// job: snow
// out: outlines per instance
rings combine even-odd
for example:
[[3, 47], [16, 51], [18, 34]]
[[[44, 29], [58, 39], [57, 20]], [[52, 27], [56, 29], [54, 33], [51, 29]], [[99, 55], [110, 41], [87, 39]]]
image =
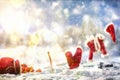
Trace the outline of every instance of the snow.
[[[102, 61], [97, 61], [99, 60], [89, 63], [91, 62], [88, 62], [81, 64], [79, 68], [73, 69], [72, 70], [68, 69], [68, 68], [67, 64], [63, 64], [58, 66], [57, 65], [55, 69], [54, 67], [54, 72], [52, 73], [50, 69], [50, 67], [45, 67], [45, 70], [44, 71], [39, 73], [37, 72], [31, 73], [27, 73], [19, 75], [6, 74], [2, 74], [0, 77], [0, 79], [7, 80], [24, 80], [22, 79], [29, 80], [52, 80], [50, 79], [55, 80], [67, 80], [65, 79], [69, 80], [67, 79], [72, 80], [119, 80], [120, 76], [120, 62], [119, 64], [120, 59], [119, 59], [120, 57], [116, 58], [117, 57], [113, 58], [110, 62], [109, 59], [105, 58], [103, 64], [103, 68], [99, 68], [100, 62]], [[114, 66], [108, 66], [112, 64]]]
[[[40, 79], [44, 80], [48, 79], [71, 80], [119, 80], [120, 78], [120, 65], [119, 61], [120, 61], [119, 57], [115, 57], [120, 55], [120, 51], [119, 53], [120, 47], [120, 33], [119, 35], [120, 28], [118, 28], [120, 23], [119, 22], [120, 18], [119, 11], [120, 7], [118, 2], [111, 3], [103, 0], [101, 1], [93, 1], [95, 0], [90, 1], [88, 0], [75, 2], [71, 0], [67, 1], [58, 0], [58, 1], [51, 0], [53, 1], [44, 0], [38, 1], [40, 0], [25, 0], [24, 4], [19, 4], [18, 2], [19, 6], [16, 5], [13, 0], [12, 5], [8, 0], [6, 1], [0, 2], [0, 10], [1, 8], [0, 17], [0, 27], [3, 27], [4, 30], [5, 28], [6, 34], [10, 32], [14, 34], [15, 31], [19, 33], [23, 36], [30, 33], [32, 35], [32, 31], [28, 31], [32, 28], [30, 27], [35, 27], [35, 31], [38, 36], [38, 40], [34, 41], [32, 41], [41, 45], [39, 46], [35, 45], [31, 46], [26, 46], [26, 44], [21, 45], [17, 45], [16, 47], [5, 48], [1, 46], [0, 51], [0, 57], [2, 57], [6, 56], [14, 58], [20, 60], [21, 63], [25, 63], [36, 68], [40, 68], [44, 71], [40, 73], [29, 73], [18, 75], [14, 75], [6, 74], [0, 75], [0, 79], [7, 80], [40, 80]], [[102, 33], [105, 37], [105, 45], [109, 55], [109, 58], [104, 59], [100, 57], [100, 52], [98, 52], [94, 54], [94, 58], [92, 63], [88, 62], [87, 62], [89, 50], [88, 49], [84, 44], [85, 40], [86, 42], [86, 37], [88, 37], [92, 35], [96, 35], [98, 33]], [[84, 50], [80, 67], [69, 71], [68, 67], [64, 52], [69, 49], [72, 53], [74, 53], [77, 46], [81, 46]], [[113, 44], [109, 35], [105, 34], [103, 30], [106, 24], [110, 22], [116, 22], [117, 20], [118, 22], [115, 26], [116, 33], [117, 39], [117, 43]], [[53, 61], [54, 71], [54, 73], [51, 73], [49, 62], [49, 60], [47, 54], [49, 50]], [[103, 61], [103, 65], [109, 64], [113, 64], [113, 67], [103, 67], [102, 69], [98, 68], [101, 61], [102, 63]], [[114, 5], [116, 6], [118, 7], [114, 7]], [[25, 42], [27, 42], [26, 39]], [[14, 38], [13, 41], [15, 40]]]

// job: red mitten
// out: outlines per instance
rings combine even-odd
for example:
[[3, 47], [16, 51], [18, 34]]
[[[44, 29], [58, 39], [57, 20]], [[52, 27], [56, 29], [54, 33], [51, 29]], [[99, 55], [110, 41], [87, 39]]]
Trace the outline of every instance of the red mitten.
[[82, 49], [78, 47], [76, 50], [76, 51], [73, 57], [74, 58], [74, 62], [76, 65], [76, 67], [78, 67], [80, 62], [81, 62], [82, 53]]
[[68, 64], [71, 70], [73, 63], [74, 65], [74, 60], [71, 52], [69, 51], [65, 53]]
[[106, 31], [111, 37], [113, 42], [115, 43], [116, 42], [116, 38], [115, 33], [114, 24], [112, 23], [108, 25], [107, 25], [105, 29], [105, 33]]
[[20, 74], [20, 64], [18, 60], [15, 61], [14, 59], [7, 57], [2, 57], [4, 58], [0, 58], [0, 74], [4, 74], [8, 73], [13, 74]]
[[79, 65], [81, 61], [82, 53], [82, 49], [81, 48], [77, 48], [75, 53], [73, 57], [72, 55], [73, 54], [69, 51], [65, 53], [67, 60], [68, 64], [70, 68], [71, 69], [79, 67]]

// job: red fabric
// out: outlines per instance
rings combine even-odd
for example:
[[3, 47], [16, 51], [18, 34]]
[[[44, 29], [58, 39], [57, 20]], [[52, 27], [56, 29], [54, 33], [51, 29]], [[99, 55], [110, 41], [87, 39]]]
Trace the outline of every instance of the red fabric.
[[87, 59], [92, 60], [93, 60], [93, 52], [97, 51], [96, 50], [95, 47], [94, 40], [92, 40], [87, 43], [87, 44], [90, 49], [89, 54], [89, 58]]
[[82, 49], [81, 48], [77, 48], [75, 54], [74, 53], [74, 57], [70, 51], [69, 51], [65, 53], [69, 67], [71, 69], [73, 69], [79, 67], [79, 65], [81, 61], [82, 53]]
[[14, 61], [14, 59], [7, 57], [2, 57], [4, 58], [0, 58], [0, 74], [4, 74], [8, 73], [13, 74], [19, 74], [20, 72], [20, 64], [18, 60]]
[[105, 44], [104, 46], [103, 40], [98, 38], [98, 41], [100, 45], [100, 50], [104, 56], [105, 54], [106, 56], [107, 52], [105, 48]]
[[106, 31], [106, 32], [110, 34], [111, 37], [113, 42], [116, 42], [116, 39], [114, 26], [115, 25], [111, 24], [107, 26]]

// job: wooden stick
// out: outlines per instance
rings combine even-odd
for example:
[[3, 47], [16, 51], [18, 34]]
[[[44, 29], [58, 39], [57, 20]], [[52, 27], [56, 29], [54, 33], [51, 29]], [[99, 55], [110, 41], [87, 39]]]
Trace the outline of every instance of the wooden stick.
[[50, 54], [50, 52], [48, 52], [48, 55], [51, 67], [51, 71], [53, 74], [54, 71], [52, 61]]

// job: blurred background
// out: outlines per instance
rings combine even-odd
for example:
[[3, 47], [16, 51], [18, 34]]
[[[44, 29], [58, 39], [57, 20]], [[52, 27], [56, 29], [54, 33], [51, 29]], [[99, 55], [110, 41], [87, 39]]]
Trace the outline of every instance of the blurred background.
[[[0, 57], [7, 56], [12, 57], [18, 59], [23, 63], [29, 64], [32, 65], [36, 65], [49, 64], [48, 61], [49, 60], [47, 54], [48, 50], [50, 53], [54, 63], [59, 62], [66, 62], [65, 53], [66, 50], [70, 50], [74, 53], [76, 49], [77, 46], [81, 46], [83, 49], [83, 56], [84, 56], [83, 60], [87, 60], [89, 51], [89, 48], [84, 45], [85, 40], [90, 36], [93, 35], [95, 36], [98, 33], [102, 33], [105, 37], [105, 45], [108, 52], [110, 56], [119, 56], [120, 54], [120, 13], [119, 15], [120, 7], [120, 1], [118, 0], [0, 0]], [[111, 22], [112, 22], [114, 23], [115, 27], [117, 42], [116, 44], [113, 43], [109, 35], [107, 35], [104, 31], [105, 26]]]

